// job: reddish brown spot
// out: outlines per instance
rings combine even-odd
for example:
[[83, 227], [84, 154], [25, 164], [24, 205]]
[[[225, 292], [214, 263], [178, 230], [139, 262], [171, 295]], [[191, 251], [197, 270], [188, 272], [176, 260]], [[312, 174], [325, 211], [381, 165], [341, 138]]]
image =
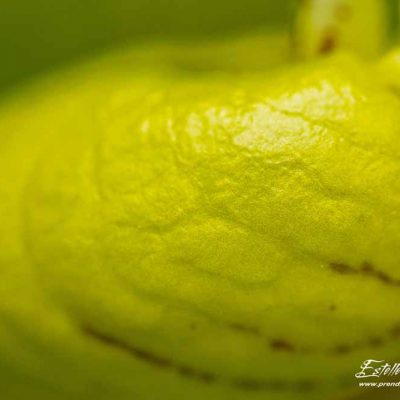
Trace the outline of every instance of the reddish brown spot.
[[369, 273], [373, 273], [374, 269], [370, 263], [366, 262], [364, 262], [361, 266], [361, 271], [363, 271], [363, 272], [368, 274]]
[[240, 332], [251, 334], [256, 336], [260, 336], [261, 335], [260, 331], [257, 327], [251, 326], [236, 322], [233, 322], [228, 324], [228, 326], [233, 330]]
[[367, 262], [364, 262], [361, 266], [361, 272], [364, 274], [375, 278], [386, 284], [397, 286], [399, 286], [400, 285], [400, 281], [397, 279], [391, 278], [389, 275], [382, 271], [375, 269], [373, 265]]
[[200, 380], [207, 383], [211, 383], [211, 382], [215, 381], [215, 376], [212, 374], [206, 372], [202, 372], [194, 369], [188, 366], [178, 366], [177, 368], [177, 372], [181, 375], [186, 377], [195, 379]]
[[157, 355], [146, 350], [142, 349], [100, 332], [89, 327], [83, 327], [82, 330], [84, 334], [108, 346], [110, 346], [125, 352], [132, 356], [156, 367], [160, 368], [173, 370], [180, 375], [189, 378], [204, 382], [205, 383], [211, 383], [217, 380], [217, 377], [212, 373], [181, 364], [170, 359]]
[[349, 345], [341, 344], [343, 345], [339, 345], [334, 348], [334, 352], [338, 354], [343, 354], [341, 355], [348, 354], [350, 351], [351, 353], [351, 347]]
[[337, 35], [332, 31], [328, 31], [325, 33], [318, 51], [321, 54], [327, 54], [331, 52], [336, 47], [337, 43]]
[[332, 262], [331, 264], [330, 262], [330, 267], [336, 272], [340, 273], [341, 274], [353, 274], [355, 273], [354, 269], [349, 266], [346, 264], [342, 263]]
[[400, 286], [400, 280], [396, 278], [391, 277], [386, 273], [375, 268], [371, 263], [367, 262], [362, 263], [359, 268], [355, 268], [343, 263], [333, 262], [329, 264], [329, 265], [333, 271], [342, 274], [359, 274], [373, 278], [374, 278], [385, 284], [393, 286]]
[[295, 350], [293, 345], [290, 343], [284, 340], [280, 339], [275, 339], [270, 342], [271, 348], [275, 350], [280, 351], [292, 352]]

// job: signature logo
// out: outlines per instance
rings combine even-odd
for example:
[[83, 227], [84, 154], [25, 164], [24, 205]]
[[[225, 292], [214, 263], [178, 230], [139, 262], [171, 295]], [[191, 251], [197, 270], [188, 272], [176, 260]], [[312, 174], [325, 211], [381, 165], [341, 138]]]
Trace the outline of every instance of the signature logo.
[[363, 362], [361, 366], [361, 370], [355, 374], [355, 377], [359, 379], [365, 378], [378, 377], [388, 377], [400, 375], [400, 363], [390, 364], [383, 360], [378, 360], [370, 359]]

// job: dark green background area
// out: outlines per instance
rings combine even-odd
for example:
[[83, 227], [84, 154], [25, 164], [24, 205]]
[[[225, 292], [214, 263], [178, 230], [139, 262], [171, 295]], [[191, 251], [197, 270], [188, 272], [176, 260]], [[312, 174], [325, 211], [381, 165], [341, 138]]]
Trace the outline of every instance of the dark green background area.
[[180, 37], [189, 39], [201, 36], [216, 36], [264, 27], [272, 28], [289, 24], [297, 0], [115, 0], [0, 0], [0, 91], [19, 81], [23, 80], [49, 68], [62, 64], [83, 54], [94, 53], [107, 47], [132, 41], [140, 41], [160, 38], [164, 39]]

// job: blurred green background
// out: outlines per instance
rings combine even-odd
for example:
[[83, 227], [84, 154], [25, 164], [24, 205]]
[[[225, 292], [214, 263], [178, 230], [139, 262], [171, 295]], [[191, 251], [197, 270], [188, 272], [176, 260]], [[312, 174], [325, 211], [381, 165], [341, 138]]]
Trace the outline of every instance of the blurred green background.
[[157, 39], [185, 38], [190, 39], [205, 36], [217, 36], [263, 28], [273, 29], [278, 26], [285, 27], [290, 23], [297, 0], [104, 0], [0, 0], [0, 92], [4, 92], [8, 87], [48, 69], [70, 61], [82, 55], [98, 52], [110, 46], [121, 45], [130, 41], [141, 41]]

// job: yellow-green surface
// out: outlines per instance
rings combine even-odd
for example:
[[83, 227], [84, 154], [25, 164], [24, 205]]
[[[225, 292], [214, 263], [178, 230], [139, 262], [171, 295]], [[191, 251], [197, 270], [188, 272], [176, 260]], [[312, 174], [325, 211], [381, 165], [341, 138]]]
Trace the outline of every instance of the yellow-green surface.
[[[378, 66], [366, 65], [345, 54], [277, 70], [261, 68], [257, 60], [243, 68], [220, 43], [206, 51], [161, 46], [152, 50], [127, 50], [43, 80], [3, 103], [0, 113], [0, 373], [1, 397], [6, 400], [103, 399], [173, 400], [330, 399], [357, 388], [354, 375], [367, 357], [399, 361], [400, 239], [400, 150], [399, 99], [394, 89], [399, 80], [395, 54]], [[275, 59], [264, 59], [265, 66], [280, 63], [288, 58], [280, 37], [266, 48]]]

